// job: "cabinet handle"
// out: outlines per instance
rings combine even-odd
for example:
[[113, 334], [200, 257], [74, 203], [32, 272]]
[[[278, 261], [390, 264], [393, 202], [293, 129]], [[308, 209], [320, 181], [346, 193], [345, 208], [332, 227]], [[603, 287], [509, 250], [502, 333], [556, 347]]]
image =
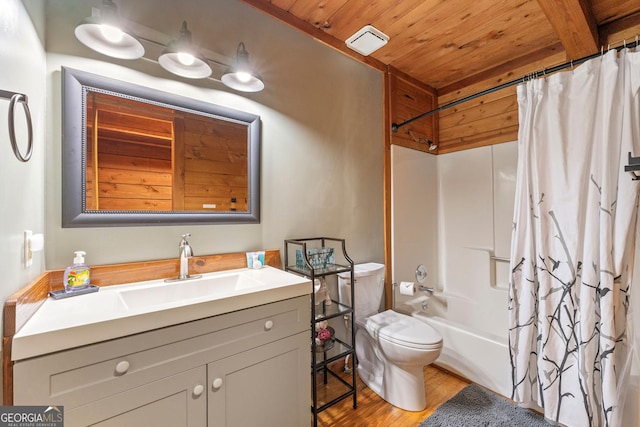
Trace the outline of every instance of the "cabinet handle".
[[265, 322], [265, 330], [267, 330], [267, 331], [272, 329], [274, 324], [272, 320], [269, 320]]
[[193, 395], [194, 397], [198, 397], [201, 396], [204, 391], [204, 386], [200, 384], [199, 384], [195, 386], [193, 390]]
[[215, 378], [212, 385], [214, 390], [219, 390], [222, 386], [223, 382], [222, 378]]
[[125, 360], [118, 362], [115, 368], [115, 371], [116, 375], [124, 375], [128, 370], [130, 366], [129, 362]]

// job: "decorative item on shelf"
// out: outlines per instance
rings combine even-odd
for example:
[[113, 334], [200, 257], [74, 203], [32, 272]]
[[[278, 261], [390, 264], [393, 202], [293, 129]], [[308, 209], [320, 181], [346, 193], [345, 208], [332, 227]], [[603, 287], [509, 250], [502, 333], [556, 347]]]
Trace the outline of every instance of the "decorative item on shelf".
[[325, 320], [315, 323], [315, 338], [316, 352], [324, 352], [330, 350], [335, 344], [335, 331], [332, 327], [328, 326], [328, 322]]
[[[327, 266], [334, 265], [335, 261], [334, 248], [321, 248], [319, 249], [307, 249], [307, 258], [313, 269], [327, 268]], [[301, 250], [296, 250], [296, 267], [301, 269], [305, 268], [305, 264], [303, 255]]]
[[331, 305], [332, 301], [330, 293], [326, 283], [326, 279], [323, 277], [317, 278], [319, 279], [314, 279], [315, 305], [317, 305], [323, 302], [327, 305]]

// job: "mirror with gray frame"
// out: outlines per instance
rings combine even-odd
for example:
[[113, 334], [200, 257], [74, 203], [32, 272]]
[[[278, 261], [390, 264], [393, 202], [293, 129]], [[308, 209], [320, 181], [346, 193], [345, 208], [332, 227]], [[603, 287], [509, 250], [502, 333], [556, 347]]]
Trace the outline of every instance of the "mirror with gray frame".
[[69, 68], [62, 67], [63, 116], [62, 137], [62, 227], [134, 226], [173, 224], [259, 223], [260, 116]]

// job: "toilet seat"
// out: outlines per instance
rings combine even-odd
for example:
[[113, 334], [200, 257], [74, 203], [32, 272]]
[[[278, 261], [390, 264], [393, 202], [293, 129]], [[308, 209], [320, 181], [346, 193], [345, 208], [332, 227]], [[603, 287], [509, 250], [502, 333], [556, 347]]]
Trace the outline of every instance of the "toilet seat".
[[430, 350], [440, 349], [442, 346], [442, 338], [438, 332], [434, 330], [431, 326], [412, 317], [390, 310], [376, 314], [365, 319], [364, 327], [372, 336], [398, 345], [415, 349]]

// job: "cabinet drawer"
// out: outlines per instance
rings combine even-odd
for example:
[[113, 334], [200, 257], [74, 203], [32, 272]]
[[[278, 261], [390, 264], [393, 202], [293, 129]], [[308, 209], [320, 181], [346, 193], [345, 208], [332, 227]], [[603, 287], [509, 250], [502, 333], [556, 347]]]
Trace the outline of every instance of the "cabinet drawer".
[[16, 362], [14, 366], [14, 405], [32, 405], [58, 404], [70, 409], [205, 364], [309, 329], [308, 319], [309, 303], [307, 296], [265, 305], [101, 343]]

